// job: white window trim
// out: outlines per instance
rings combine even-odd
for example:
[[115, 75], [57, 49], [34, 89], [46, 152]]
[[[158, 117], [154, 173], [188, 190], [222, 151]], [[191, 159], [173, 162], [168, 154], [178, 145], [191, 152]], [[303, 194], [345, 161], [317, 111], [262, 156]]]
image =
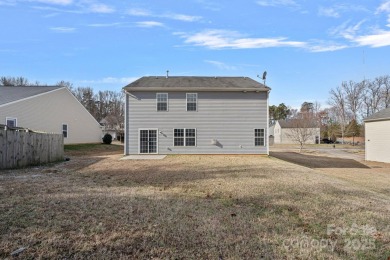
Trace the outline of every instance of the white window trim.
[[10, 120], [11, 121], [15, 121], [15, 127], [19, 126], [18, 125], [17, 122], [17, 118], [15, 117], [6, 117], [5, 125], [7, 125], [7, 121]]
[[[253, 129], [253, 133], [254, 137], [253, 135], [254, 146], [257, 147], [265, 147], [266, 145], [266, 129], [264, 128], [255, 128]], [[255, 135], [255, 130], [257, 129], [264, 130], [263, 143], [265, 144], [261, 145], [256, 145], [256, 139], [257, 137]]]
[[61, 133], [63, 136], [63, 130], [64, 132], [63, 127], [65, 124], [66, 126], [66, 130], [67, 134], [66, 138], [64, 135], [64, 138], [68, 139], [69, 137], [69, 125], [66, 123], [62, 123], [61, 128]]
[[[198, 93], [186, 93], [186, 111], [188, 112], [197, 112], [198, 110]], [[196, 96], [196, 110], [194, 111], [193, 110], [189, 111], [188, 108], [188, 97], [187, 99], [188, 94], [195, 94]]]
[[[169, 110], [169, 104], [168, 100], [169, 102], [169, 97], [168, 93], [156, 93], [156, 111], [159, 112], [168, 112]], [[167, 102], [166, 100], [167, 106], [167, 110], [158, 110], [158, 100], [157, 96], [160, 94], [166, 94], [167, 98]]]
[[[197, 128], [173, 128], [172, 132], [173, 134], [172, 146], [175, 147], [197, 147]], [[184, 145], [182, 146], [175, 146], [175, 129], [183, 129], [184, 131]], [[194, 129], [195, 131], [195, 145], [193, 146], [186, 146], [186, 129]]]
[[141, 153], [140, 150], [140, 134], [141, 130], [156, 130], [156, 153], [146, 153], [149, 154], [159, 154], [159, 132], [158, 128], [139, 128], [138, 131], [138, 154], [147, 154], [145, 153]]

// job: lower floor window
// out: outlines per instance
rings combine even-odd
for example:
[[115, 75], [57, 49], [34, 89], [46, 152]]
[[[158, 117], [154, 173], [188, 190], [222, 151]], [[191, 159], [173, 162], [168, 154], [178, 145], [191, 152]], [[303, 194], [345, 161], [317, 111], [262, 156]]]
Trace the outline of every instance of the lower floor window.
[[183, 128], [185, 129], [174, 129], [174, 146], [196, 146], [196, 129], [187, 129]]
[[16, 118], [6, 117], [6, 123], [7, 127], [17, 127], [17, 120]]
[[66, 138], [68, 137], [68, 125], [67, 124], [63, 124], [62, 127], [62, 129], [63, 137]]
[[263, 129], [254, 129], [255, 146], [264, 146], [265, 144], [265, 130]]

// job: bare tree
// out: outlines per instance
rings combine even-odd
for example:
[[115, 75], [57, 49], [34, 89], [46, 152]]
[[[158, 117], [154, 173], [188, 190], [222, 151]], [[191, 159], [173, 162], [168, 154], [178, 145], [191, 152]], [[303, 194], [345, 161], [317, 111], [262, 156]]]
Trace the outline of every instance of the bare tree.
[[342, 143], [344, 143], [344, 139], [346, 126], [347, 124], [348, 116], [345, 99], [345, 94], [342, 87], [338, 87], [335, 89], [331, 89], [330, 93], [330, 97], [328, 102], [332, 107], [337, 118], [336, 119], [339, 124], [341, 136], [342, 138]]
[[364, 107], [364, 117], [367, 117], [374, 113], [379, 111], [381, 107], [381, 102], [382, 98], [381, 91], [381, 79], [377, 78], [376, 80], [372, 81], [363, 81], [364, 87], [363, 105]]
[[298, 143], [300, 146], [300, 152], [301, 152], [305, 144], [314, 137], [317, 136], [319, 137], [317, 130], [318, 129], [316, 121], [310, 114], [302, 113], [300, 113], [297, 118], [291, 119], [289, 120], [290, 128], [289, 126], [287, 133], [286, 131], [286, 136], [291, 140], [294, 142]]
[[381, 77], [382, 84], [381, 91], [383, 99], [384, 107], [386, 108], [390, 107], [390, 76], [388, 75]]
[[360, 110], [362, 103], [362, 99], [364, 92], [364, 82], [360, 83], [355, 83], [354, 81], [350, 81], [348, 82], [343, 82], [341, 86], [344, 93], [345, 101], [345, 105], [346, 109], [350, 111], [352, 115], [352, 119], [357, 120], [358, 118], [358, 114]]
[[5, 86], [28, 86], [33, 85], [32, 83], [31, 85], [27, 79], [28, 78], [20, 77], [0, 77], [0, 85]]
[[58, 82], [57, 82], [56, 86], [65, 87], [67, 87], [72, 93], [73, 91], [73, 85], [72, 83], [67, 81], [62, 80]]

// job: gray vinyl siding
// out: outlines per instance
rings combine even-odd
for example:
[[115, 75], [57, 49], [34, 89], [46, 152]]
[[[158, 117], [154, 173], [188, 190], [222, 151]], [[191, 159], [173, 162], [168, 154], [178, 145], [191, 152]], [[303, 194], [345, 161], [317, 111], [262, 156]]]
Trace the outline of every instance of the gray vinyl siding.
[[[158, 129], [158, 154], [267, 154], [268, 139], [267, 105], [267, 92], [199, 92], [193, 91], [190, 93], [198, 93], [197, 111], [186, 111], [186, 92], [168, 92], [169, 111], [156, 111], [156, 92], [134, 92], [127, 96], [126, 109], [126, 154], [138, 154], [139, 136], [138, 138], [139, 129]], [[191, 128], [196, 129], [196, 147], [173, 147], [173, 132], [174, 128]], [[265, 129], [265, 146], [254, 146], [254, 129]], [[210, 144], [214, 138], [218, 141], [218, 145]]]
[[17, 126], [23, 127], [38, 131], [54, 133], [62, 133], [62, 124], [68, 124], [68, 138], [64, 138], [64, 144], [87, 143], [98, 143], [102, 141], [102, 132], [100, 125], [86, 109], [77, 100], [65, 87], [57, 90], [49, 92], [29, 98], [0, 106], [0, 123], [5, 124], [6, 117], [13, 117], [17, 118]]

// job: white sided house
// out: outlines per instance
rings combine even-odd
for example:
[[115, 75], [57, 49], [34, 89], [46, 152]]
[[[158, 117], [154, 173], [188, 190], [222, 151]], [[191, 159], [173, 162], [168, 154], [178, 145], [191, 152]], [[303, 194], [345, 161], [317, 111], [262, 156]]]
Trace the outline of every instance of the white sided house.
[[268, 154], [268, 98], [270, 89], [252, 79], [244, 77], [143, 77], [124, 87], [126, 94], [125, 117], [125, 141], [124, 154], [130, 154]]
[[390, 107], [380, 111], [364, 119], [365, 127], [365, 159], [369, 161], [376, 161], [381, 162], [390, 163]]
[[306, 144], [314, 144], [319, 143], [320, 137], [320, 128], [315, 126], [313, 123], [298, 119], [291, 119], [287, 120], [277, 120], [273, 128], [274, 142], [276, 144], [297, 144], [296, 138], [306, 138]]
[[64, 144], [89, 143], [98, 143], [102, 141], [102, 131], [100, 125], [94, 118], [66, 87], [31, 86], [21, 87], [6, 87], [0, 86], [0, 123], [12, 127], [22, 127], [37, 131], [52, 133], [62, 133], [64, 136]]

